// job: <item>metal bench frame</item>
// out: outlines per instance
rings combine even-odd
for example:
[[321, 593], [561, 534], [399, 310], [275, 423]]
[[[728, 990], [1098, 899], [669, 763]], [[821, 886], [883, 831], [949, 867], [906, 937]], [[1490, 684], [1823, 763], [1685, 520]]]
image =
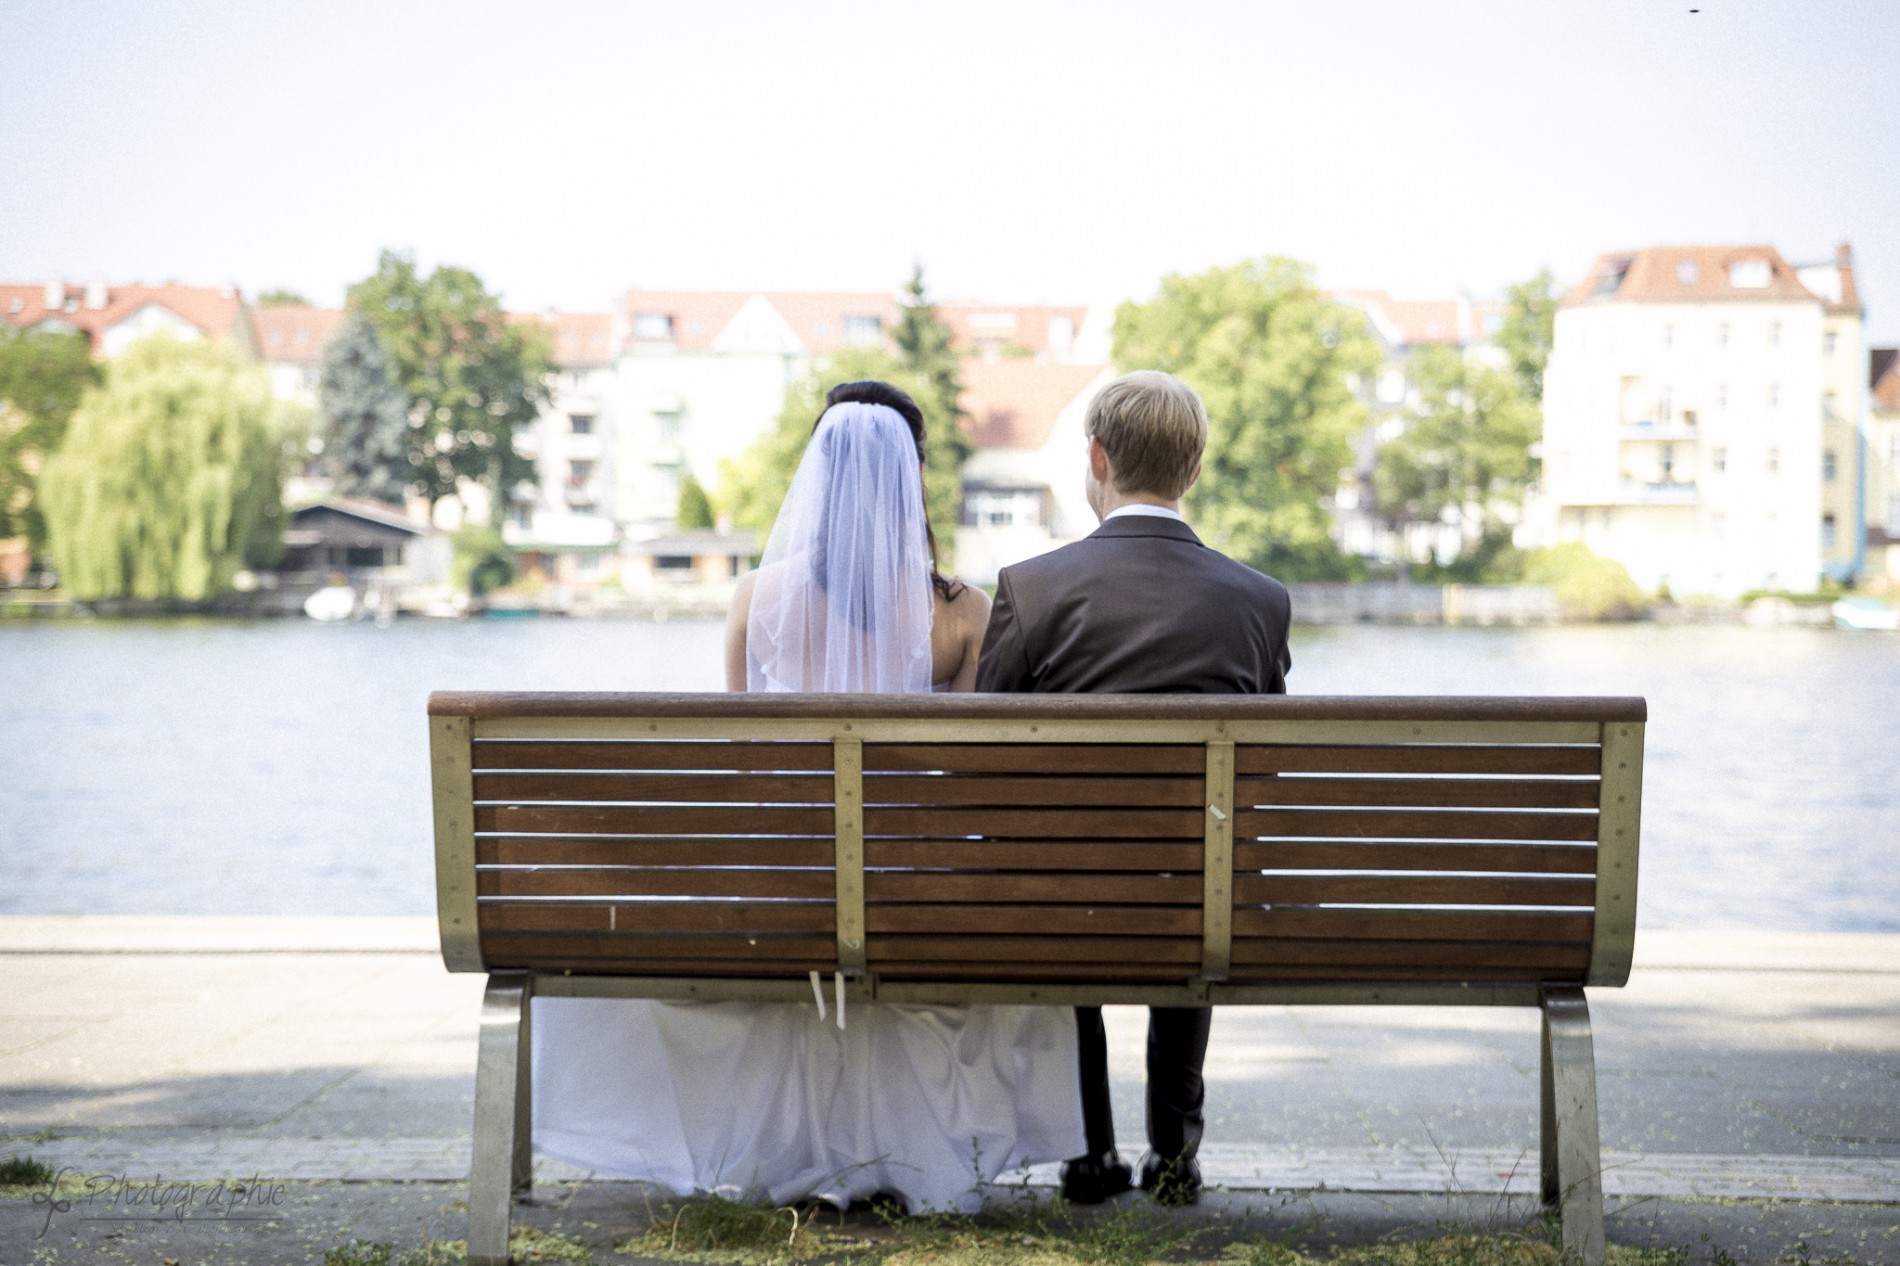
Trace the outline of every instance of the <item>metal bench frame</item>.
[[[429, 701], [438, 909], [444, 959], [449, 971], [490, 973], [481, 1016], [469, 1206], [469, 1261], [475, 1266], [506, 1263], [511, 1197], [531, 1185], [530, 999], [535, 996], [808, 1001], [811, 983], [803, 977], [576, 975], [570, 969], [490, 968], [483, 958], [477, 887], [473, 744], [480, 739], [692, 739], [821, 741], [833, 745], [837, 984], [849, 1004], [1234, 1005], [1377, 1005], [1536, 1006], [1541, 1012], [1541, 1195], [1561, 1216], [1563, 1248], [1588, 1266], [1599, 1266], [1605, 1253], [1594, 1055], [1585, 985], [1620, 986], [1627, 981], [1634, 941], [1645, 707], [1641, 699], [1216, 697], [1206, 696], [841, 696], [436, 694]], [[1384, 982], [1303, 980], [1280, 984], [1229, 982], [1233, 921], [1233, 792], [1236, 743], [1600, 743], [1596, 895], [1588, 971], [1581, 980]], [[883, 980], [866, 968], [863, 755], [865, 742], [1197, 744], [1205, 747], [1206, 785], [1201, 972], [1184, 984]]]

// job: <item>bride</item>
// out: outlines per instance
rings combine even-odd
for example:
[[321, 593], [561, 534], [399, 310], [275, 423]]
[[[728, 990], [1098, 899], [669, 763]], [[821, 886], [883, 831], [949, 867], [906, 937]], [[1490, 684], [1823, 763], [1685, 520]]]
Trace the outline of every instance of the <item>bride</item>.
[[[985, 1186], [1005, 1170], [1084, 1153], [1073, 1014], [1065, 1007], [854, 1007], [842, 1032], [811, 1005], [534, 998], [534, 1144], [538, 1150], [610, 1177], [647, 1181], [682, 1195], [703, 1192], [781, 1203], [816, 1198], [842, 1206], [879, 1192], [897, 1195], [910, 1210], [976, 1211]], [[925, 418], [910, 396], [884, 382], [855, 382], [832, 388], [757, 569], [740, 582], [726, 626], [727, 687], [758, 691], [922, 691], [971, 689], [990, 604], [983, 592], [939, 573], [922, 490]]]

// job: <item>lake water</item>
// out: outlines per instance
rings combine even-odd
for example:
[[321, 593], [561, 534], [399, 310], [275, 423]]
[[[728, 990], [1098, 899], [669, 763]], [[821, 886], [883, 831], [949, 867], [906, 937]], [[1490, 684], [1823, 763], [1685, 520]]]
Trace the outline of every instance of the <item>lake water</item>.
[[[543, 620], [326, 626], [302, 621], [0, 624], [0, 913], [430, 913], [434, 906], [424, 704], [430, 689], [717, 690], [721, 680], [718, 624]], [[1650, 701], [1640, 918], [1644, 927], [1900, 931], [1900, 638], [1814, 630], [1635, 626], [1505, 630], [1361, 627], [1296, 629], [1291, 690], [1304, 694], [1638, 694]]]

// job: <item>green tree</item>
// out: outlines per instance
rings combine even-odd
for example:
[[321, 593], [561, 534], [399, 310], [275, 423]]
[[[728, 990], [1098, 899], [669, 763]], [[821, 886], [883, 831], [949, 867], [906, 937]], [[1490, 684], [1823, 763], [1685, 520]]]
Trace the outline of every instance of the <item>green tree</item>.
[[202, 599], [228, 590], [238, 569], [271, 563], [281, 547], [282, 515], [279, 456], [268, 381], [261, 367], [241, 363], [224, 347], [157, 336], [137, 341], [112, 362], [103, 385], [88, 391], [74, 413], [63, 443], [46, 465], [41, 485], [53, 554], [66, 589], [76, 598]]
[[392, 378], [390, 361], [372, 325], [359, 313], [352, 313], [324, 354], [318, 392], [325, 465], [339, 493], [402, 505], [412, 472], [409, 415], [406, 397]]
[[917, 401], [926, 419], [925, 498], [931, 525], [939, 543], [945, 570], [950, 568], [962, 493], [961, 467], [973, 450], [962, 426], [960, 378], [948, 326], [924, 296], [922, 272], [918, 268], [909, 284], [909, 297], [893, 333], [896, 351], [873, 346], [846, 347], [790, 387], [774, 427], [736, 461], [724, 464], [721, 479], [721, 504], [731, 513], [735, 526], [765, 531], [774, 523], [829, 388], [841, 382], [878, 379], [903, 389]]
[[1533, 278], [1507, 288], [1508, 310], [1493, 340], [1505, 353], [1524, 393], [1533, 403], [1541, 405], [1544, 373], [1554, 338], [1554, 319], [1556, 304], [1552, 274], [1546, 269]]
[[412, 257], [385, 250], [374, 274], [350, 288], [347, 306], [374, 326], [408, 401], [410, 480], [432, 504], [456, 494], [462, 480], [479, 482], [489, 489], [491, 521], [498, 523], [505, 514], [511, 489], [534, 476], [533, 463], [516, 452], [515, 435], [532, 423], [549, 398], [545, 379], [552, 365], [547, 330], [508, 322], [498, 300], [471, 271], [445, 265], [422, 277]]
[[1380, 448], [1374, 475], [1380, 513], [1393, 527], [1447, 521], [1458, 525], [1468, 561], [1478, 567], [1509, 546], [1510, 528], [1506, 508], [1519, 505], [1536, 470], [1531, 448], [1541, 433], [1540, 413], [1513, 373], [1472, 363], [1452, 347], [1426, 346], [1413, 353], [1407, 373], [1417, 397], [1403, 417], [1403, 431]]
[[1159, 294], [1147, 303], [1124, 303], [1116, 313], [1112, 355], [1119, 370], [1156, 369], [1175, 374], [1199, 391], [1209, 411], [1210, 435], [1201, 478], [1188, 495], [1188, 509], [1210, 543], [1246, 563], [1288, 579], [1344, 575], [1351, 566], [1332, 541], [1329, 505], [1366, 421], [1366, 411], [1352, 393], [1351, 379], [1375, 371], [1379, 354], [1356, 311], [1325, 299], [1313, 286], [1309, 269], [1293, 261], [1272, 256], [1194, 275], [1164, 277]]
[[24, 537], [35, 555], [46, 547], [46, 525], [38, 497], [39, 476], [45, 461], [58, 447], [84, 391], [100, 382], [100, 371], [92, 361], [85, 334], [18, 330], [0, 323], [0, 539]]
[[260, 306], [290, 306], [309, 307], [311, 302], [303, 295], [296, 291], [281, 287], [264, 291], [257, 296], [256, 304]]
[[679, 487], [675, 520], [676, 526], [682, 529], [710, 529], [715, 527], [715, 514], [712, 502], [705, 488], [689, 473], [682, 477]]

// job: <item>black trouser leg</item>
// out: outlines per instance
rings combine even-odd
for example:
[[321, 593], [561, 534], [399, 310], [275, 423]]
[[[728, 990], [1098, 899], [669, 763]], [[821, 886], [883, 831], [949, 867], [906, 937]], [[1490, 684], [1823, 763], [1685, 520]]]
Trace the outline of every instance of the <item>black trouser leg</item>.
[[1211, 1024], [1211, 1008], [1151, 1007], [1147, 1049], [1147, 1093], [1149, 1145], [1156, 1155], [1169, 1160], [1194, 1156], [1203, 1133], [1205, 1091], [1202, 1070]]
[[1115, 1140], [1107, 1064], [1106, 1039], [1101, 1007], [1075, 1007], [1076, 1016], [1081, 1093], [1088, 1158], [1100, 1158], [1115, 1149]]

